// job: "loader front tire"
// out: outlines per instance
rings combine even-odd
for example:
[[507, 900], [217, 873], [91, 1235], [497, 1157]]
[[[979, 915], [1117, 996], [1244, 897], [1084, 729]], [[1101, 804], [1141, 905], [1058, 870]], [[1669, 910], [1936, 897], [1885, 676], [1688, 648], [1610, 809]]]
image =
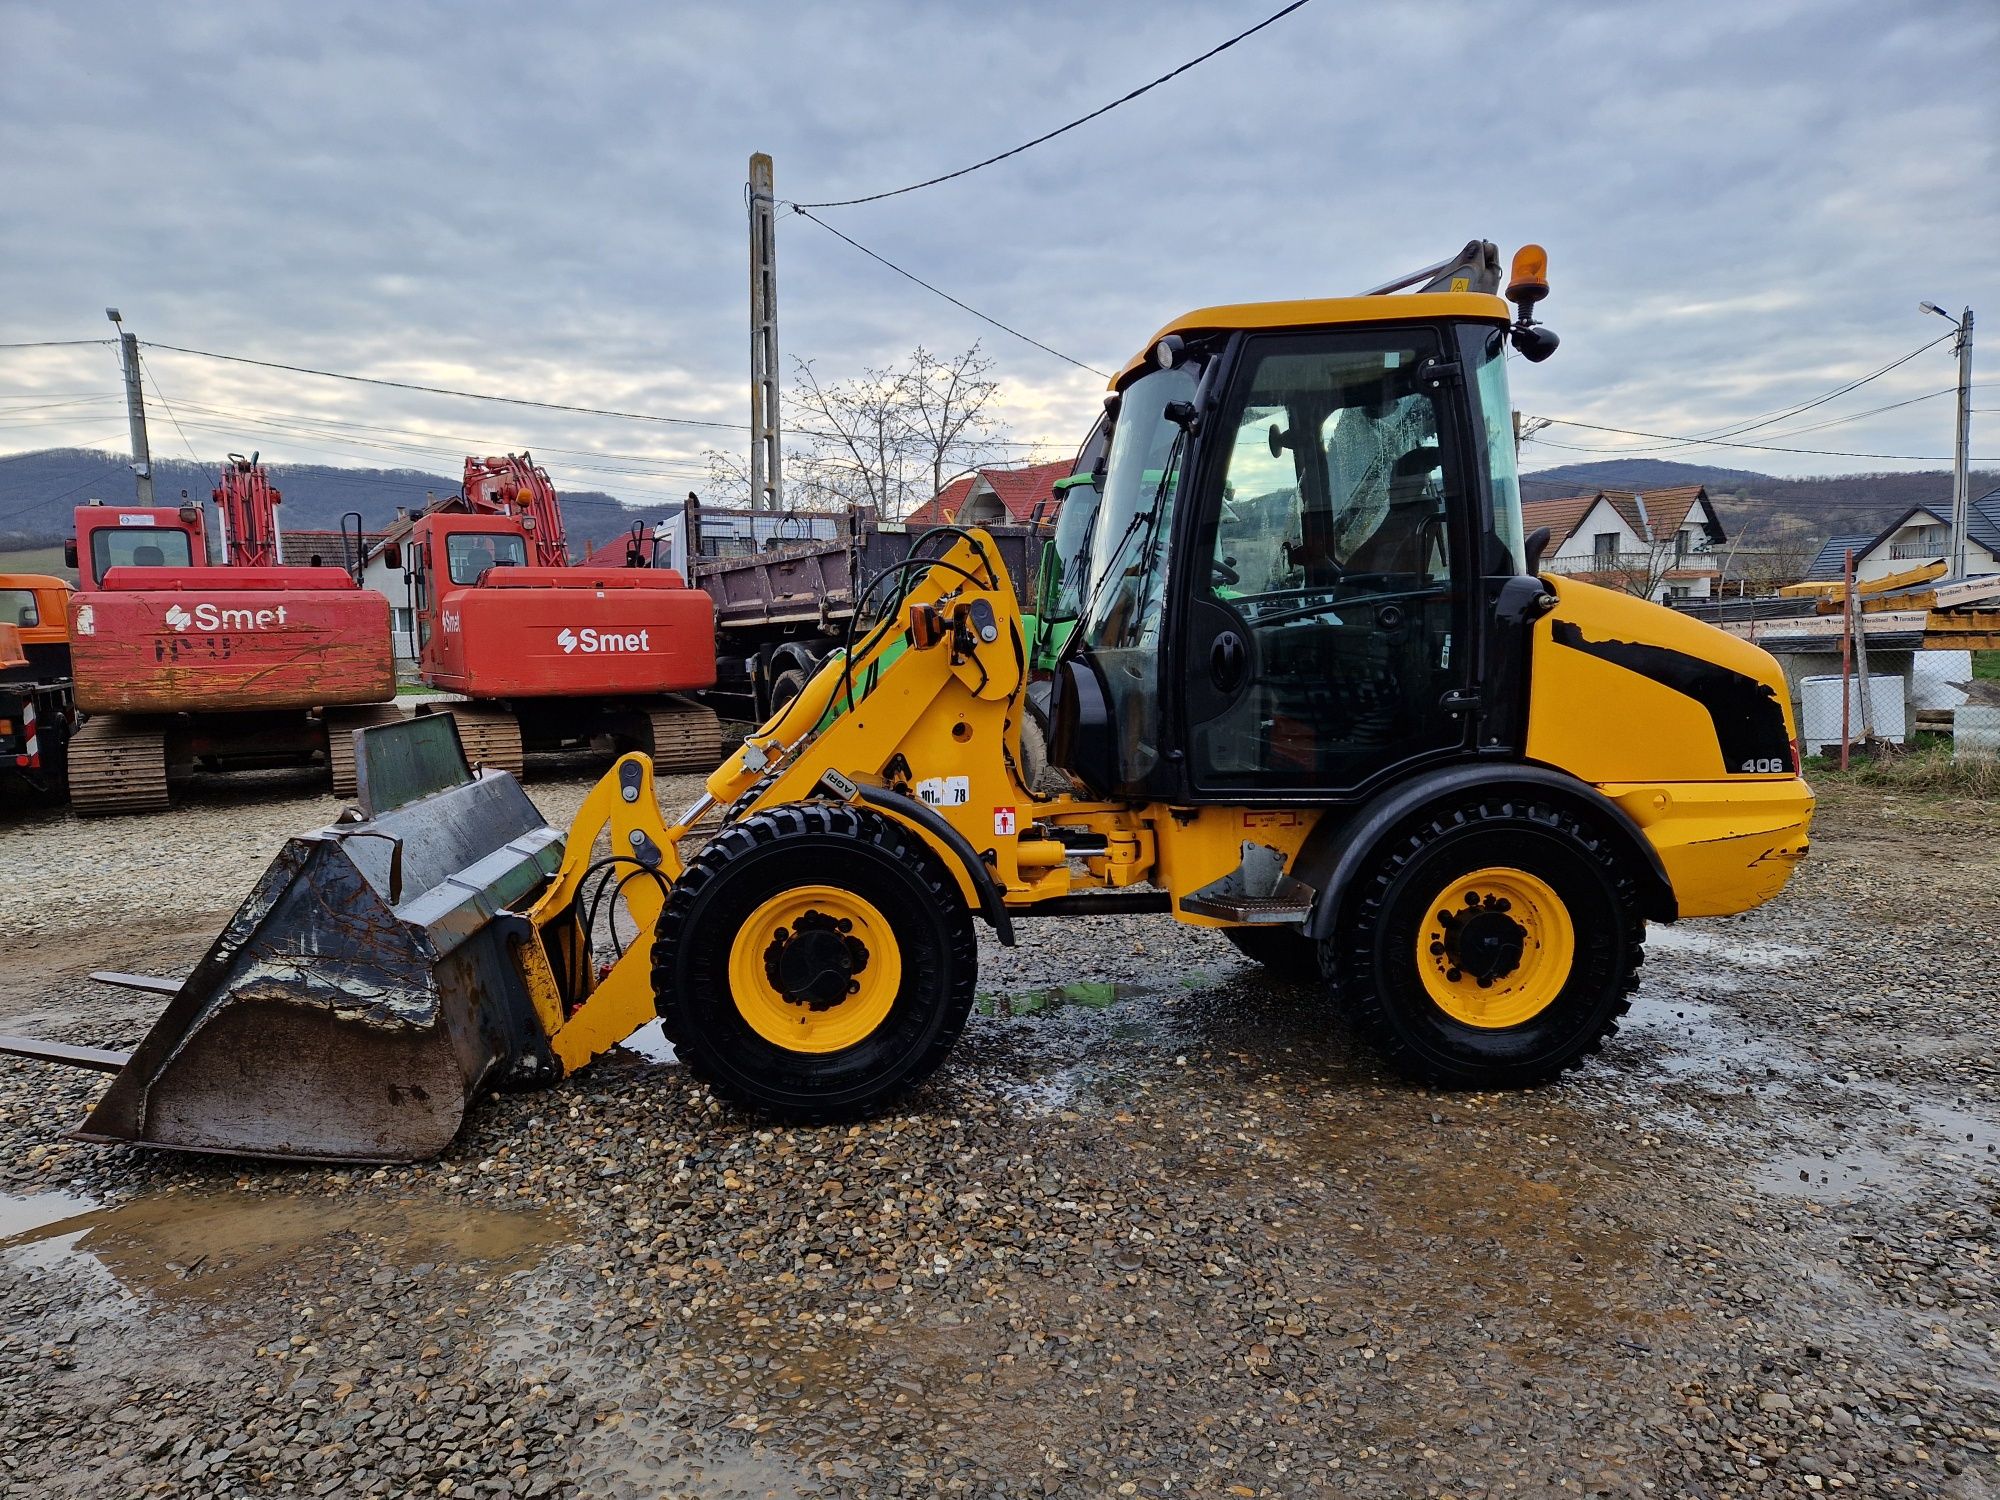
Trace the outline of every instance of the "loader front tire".
[[885, 1108], [937, 1069], [963, 1029], [973, 998], [977, 956], [971, 918], [957, 885], [917, 835], [878, 812], [829, 803], [800, 803], [765, 810], [726, 828], [705, 847], [675, 884], [659, 921], [653, 953], [656, 1009], [683, 1065], [725, 1099], [786, 1120], [808, 1123], [861, 1117]]
[[1645, 934], [1638, 885], [1620, 849], [1600, 831], [1560, 806], [1497, 794], [1435, 809], [1393, 837], [1356, 884], [1334, 955], [1337, 989], [1392, 1064], [1418, 1080], [1448, 1087], [1501, 1088], [1535, 1085], [1578, 1065], [1615, 1032], [1637, 984]]

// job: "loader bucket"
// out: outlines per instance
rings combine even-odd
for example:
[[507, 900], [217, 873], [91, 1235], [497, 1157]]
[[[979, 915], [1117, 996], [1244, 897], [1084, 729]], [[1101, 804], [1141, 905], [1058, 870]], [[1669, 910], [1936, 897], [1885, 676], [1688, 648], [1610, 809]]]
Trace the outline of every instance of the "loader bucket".
[[84, 1138], [261, 1157], [354, 1162], [405, 1162], [435, 1155], [452, 1141], [472, 1100], [489, 1085], [554, 1077], [546, 1037], [511, 945], [531, 936], [516, 914], [560, 863], [563, 842], [508, 773], [469, 774], [452, 718], [441, 714], [358, 731], [359, 816], [288, 841], [77, 1132]]

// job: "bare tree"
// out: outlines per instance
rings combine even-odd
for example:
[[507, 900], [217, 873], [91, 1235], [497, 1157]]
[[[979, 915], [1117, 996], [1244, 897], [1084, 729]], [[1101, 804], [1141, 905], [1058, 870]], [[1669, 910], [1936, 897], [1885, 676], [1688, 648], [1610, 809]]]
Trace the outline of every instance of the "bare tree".
[[[900, 519], [942, 490], [947, 477], [990, 460], [1005, 435], [987, 410], [999, 386], [990, 376], [991, 364], [976, 344], [952, 358], [941, 358], [918, 346], [899, 366], [866, 369], [848, 380], [824, 380], [812, 361], [796, 360], [787, 402], [797, 421], [785, 454], [785, 503], [788, 511], [839, 510], [854, 505], [869, 507], [885, 519]], [[709, 450], [705, 455], [711, 492], [722, 504], [748, 504], [748, 466], [739, 454]]]
[[1673, 538], [1648, 542], [1640, 551], [1620, 551], [1609, 567], [1593, 567], [1592, 574], [1607, 586], [1618, 588], [1639, 598], [1654, 600], [1674, 569], [1688, 566], [1687, 560], [1680, 555]]
[[990, 378], [992, 363], [977, 343], [950, 360], [940, 359], [921, 346], [914, 351], [904, 374], [909, 421], [930, 467], [930, 496], [943, 490], [946, 475], [977, 467], [997, 446], [986, 408], [998, 390], [998, 382]]
[[812, 454], [817, 460], [816, 485], [845, 494], [851, 502], [869, 505], [885, 518], [898, 518], [914, 505], [910, 494], [921, 469], [922, 448], [912, 414], [911, 380], [906, 370], [874, 368], [846, 381], [822, 382], [811, 361], [795, 359], [793, 405], [817, 429]]

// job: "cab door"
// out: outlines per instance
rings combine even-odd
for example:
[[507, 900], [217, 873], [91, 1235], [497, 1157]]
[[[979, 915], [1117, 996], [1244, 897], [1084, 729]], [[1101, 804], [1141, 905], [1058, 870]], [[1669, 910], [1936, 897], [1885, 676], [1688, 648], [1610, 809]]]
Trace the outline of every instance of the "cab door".
[[1451, 756], [1467, 744], [1470, 731], [1470, 483], [1476, 483], [1454, 404], [1460, 390], [1438, 331], [1420, 325], [1247, 339], [1211, 430], [1200, 500], [1187, 535], [1186, 604], [1182, 624], [1182, 737], [1192, 789], [1205, 800], [1241, 800], [1248, 794], [1313, 799], [1349, 793], [1411, 761]]

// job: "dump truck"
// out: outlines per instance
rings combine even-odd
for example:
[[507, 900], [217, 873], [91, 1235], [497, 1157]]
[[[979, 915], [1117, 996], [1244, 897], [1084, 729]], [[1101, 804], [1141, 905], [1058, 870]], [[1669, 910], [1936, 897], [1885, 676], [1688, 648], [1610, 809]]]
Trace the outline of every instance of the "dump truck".
[[[825, 659], [844, 646], [863, 584], [905, 559], [910, 542], [926, 528], [882, 520], [871, 506], [852, 506], [843, 511], [776, 514], [703, 505], [691, 494], [683, 506], [654, 530], [652, 554], [662, 566], [678, 570], [713, 600], [716, 644], [715, 683], [703, 697], [738, 719], [759, 724], [796, 695]], [[1032, 524], [988, 528], [1014, 579], [1031, 585], [1033, 560], [1046, 527]]]
[[34, 574], [0, 574], [0, 775], [23, 782], [39, 794], [59, 794], [65, 785], [68, 741], [76, 725], [68, 628], [69, 583], [55, 576]]
[[281, 499], [255, 456], [230, 455], [214, 494], [223, 546], [221, 566], [209, 563], [209, 537], [202, 506], [111, 506], [95, 500], [77, 509], [67, 558], [81, 576], [69, 619], [77, 707], [86, 717], [70, 744], [68, 781], [72, 808], [85, 815], [155, 811], [169, 806], [173, 786], [198, 764], [212, 771], [325, 763], [336, 794], [352, 792], [352, 729], [398, 717], [388, 601], [340, 566], [288, 566], [280, 563], [276, 511]]
[[721, 729], [715, 711], [688, 696], [714, 684], [714, 618], [710, 600], [673, 569], [652, 567], [647, 553], [628, 558], [635, 566], [569, 563], [559, 500], [546, 472], [526, 452], [466, 460], [462, 498], [420, 516], [390, 565], [405, 567], [422, 683], [459, 699], [422, 705], [419, 712], [451, 712], [473, 761], [521, 773], [526, 752], [584, 745], [600, 739], [651, 755], [663, 769], [711, 769], [721, 757]]
[[330, 1160], [408, 1160], [443, 1149], [482, 1090], [562, 1079], [657, 1016], [686, 1070], [728, 1101], [788, 1121], [842, 1120], [890, 1106], [940, 1067], [966, 1023], [975, 991], [981, 925], [1005, 949], [1025, 922], [1144, 911], [1226, 934], [1257, 961], [1324, 985], [1396, 1067], [1429, 1085], [1486, 1089], [1538, 1085], [1584, 1063], [1617, 1028], [1639, 980], [1647, 925], [1739, 913], [1776, 897], [1806, 851], [1814, 797], [1800, 776], [1783, 673], [1763, 650], [1652, 603], [1537, 570], [1539, 539], [1521, 535], [1507, 357], [1546, 358], [1556, 339], [1532, 314], [1547, 289], [1545, 256], [1527, 246], [1501, 299], [1499, 252], [1478, 240], [1455, 256], [1362, 296], [1209, 307], [1172, 319], [1114, 378], [1077, 620], [1052, 676], [1050, 756], [1063, 788], [1033, 786], [1020, 768], [1029, 651], [1015, 583], [990, 535], [941, 527], [859, 591], [854, 639], [712, 773], [692, 805], [664, 818], [644, 756], [624, 756], [559, 832], [503, 772], [469, 773], [447, 725], [421, 720], [362, 731], [356, 816], [291, 842], [131, 1056], [7, 1038], [0, 1049], [116, 1071], [82, 1134], [168, 1147]]

